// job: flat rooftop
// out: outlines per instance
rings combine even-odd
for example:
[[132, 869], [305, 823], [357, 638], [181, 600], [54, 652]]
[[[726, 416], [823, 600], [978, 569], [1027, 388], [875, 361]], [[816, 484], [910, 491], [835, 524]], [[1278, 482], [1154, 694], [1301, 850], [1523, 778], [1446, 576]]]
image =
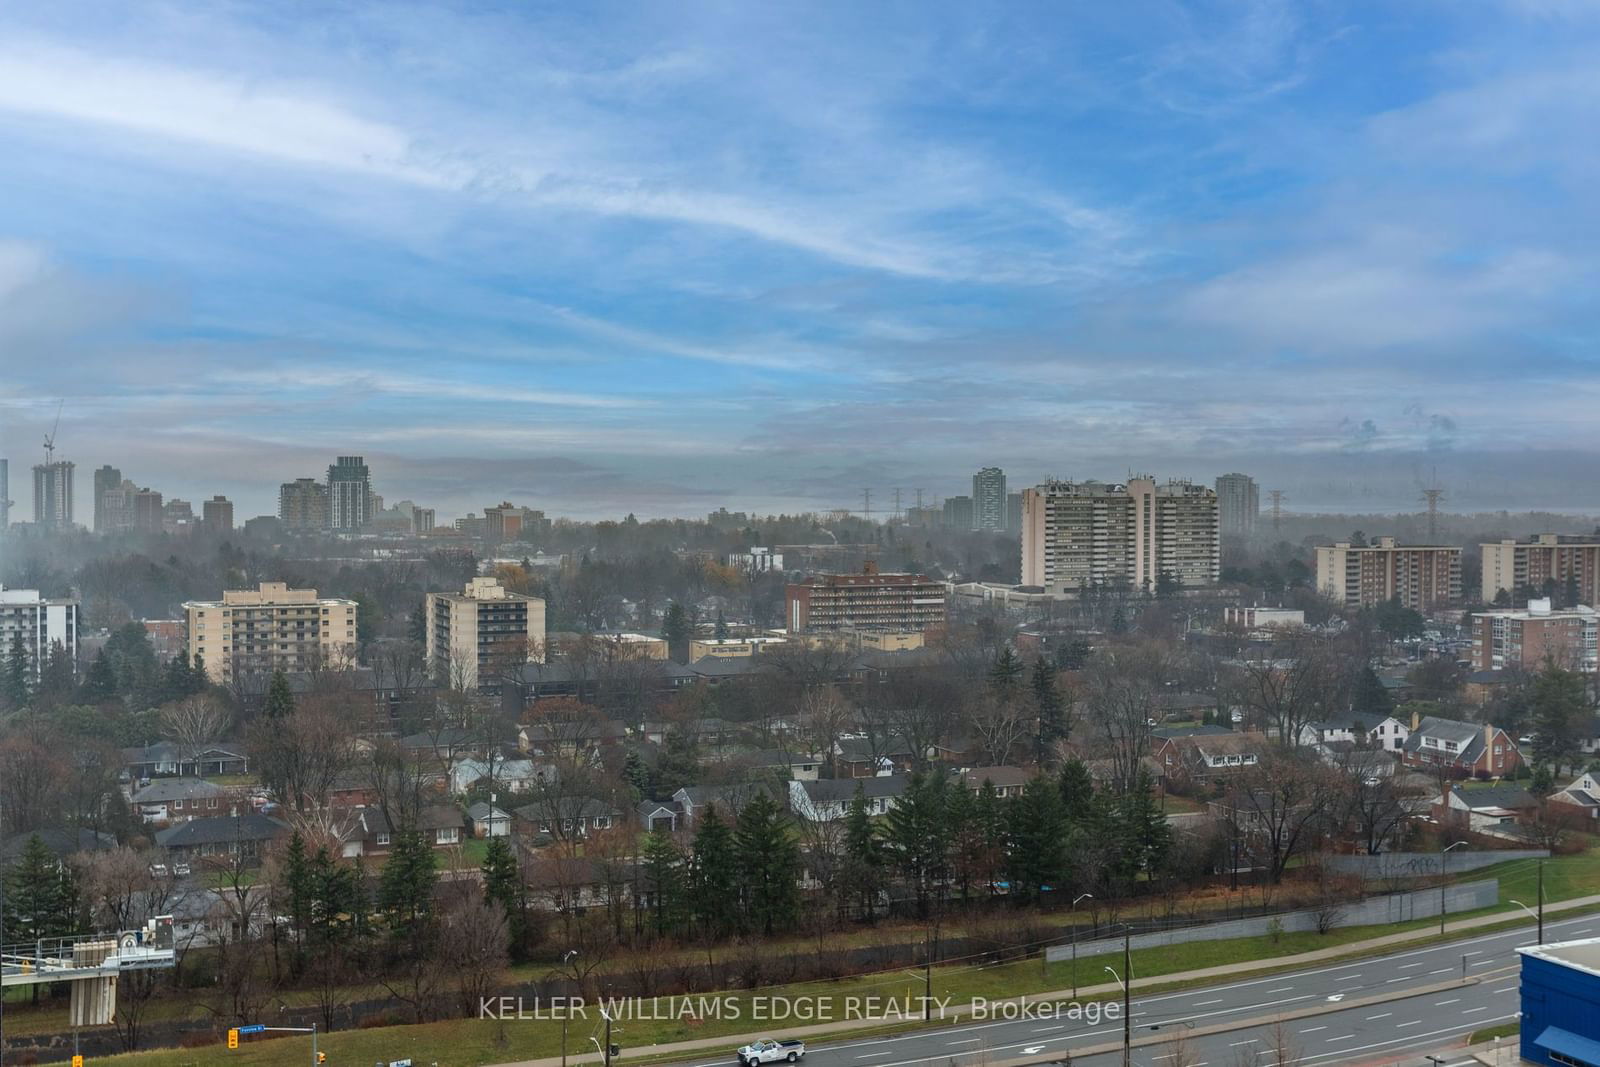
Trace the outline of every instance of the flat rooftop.
[[1600, 977], [1600, 938], [1587, 938], [1583, 939], [1517, 948], [1519, 954], [1556, 963]]

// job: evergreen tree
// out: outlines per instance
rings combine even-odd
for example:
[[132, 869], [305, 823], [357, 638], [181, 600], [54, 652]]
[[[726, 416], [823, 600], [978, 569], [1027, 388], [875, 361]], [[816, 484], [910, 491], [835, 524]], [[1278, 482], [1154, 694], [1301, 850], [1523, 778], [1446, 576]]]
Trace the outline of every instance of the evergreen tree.
[[1013, 897], [1019, 901], [1038, 900], [1047, 889], [1062, 888], [1067, 872], [1067, 850], [1068, 828], [1063, 801], [1057, 784], [1044, 777], [1035, 777], [1025, 785], [1021, 794], [1010, 802], [1007, 808], [1008, 867]]
[[1393, 714], [1394, 706], [1392, 697], [1373, 669], [1369, 666], [1358, 675], [1351, 697], [1351, 706], [1355, 711], [1388, 715]]
[[1063, 701], [1056, 684], [1056, 672], [1047, 659], [1042, 656], [1035, 660], [1030, 681], [1036, 713], [1038, 717], [1036, 759], [1043, 763], [1056, 740], [1065, 740], [1067, 733]]
[[437, 878], [434, 855], [419, 831], [403, 830], [393, 834], [391, 851], [380, 873], [379, 902], [399, 940], [404, 944], [408, 937], [416, 944], [415, 938], [432, 914], [434, 889]]
[[115, 702], [118, 698], [117, 682], [110, 658], [103, 647], [93, 660], [76, 697], [76, 702], [81, 704], [100, 705]]
[[685, 878], [683, 854], [674, 840], [664, 832], [657, 830], [647, 836], [642, 853], [645, 887], [652, 903], [653, 921], [656, 936], [665, 937], [676, 933], [683, 919], [685, 900]]
[[882, 843], [869, 813], [863, 786], [859, 782], [845, 817], [844, 830], [844, 860], [843, 881], [847, 894], [854, 898], [862, 916], [869, 922], [874, 921], [877, 898], [882, 890], [884, 857]]
[[1014, 696], [1020, 687], [1024, 670], [1022, 663], [1009, 646], [1002, 648], [992, 663], [989, 672], [989, 685], [998, 697], [1007, 698]]
[[6, 936], [15, 942], [68, 936], [77, 932], [77, 894], [70, 868], [55, 857], [37, 834], [31, 834], [17, 860], [4, 874]]
[[687, 659], [689, 642], [693, 633], [693, 627], [681, 602], [673, 601], [669, 606], [664, 617], [661, 633], [662, 638], [667, 642], [669, 654], [675, 661], [682, 663]]
[[285, 892], [288, 898], [288, 912], [298, 943], [303, 947], [310, 932], [314, 890], [309, 860], [302, 835], [297, 829], [291, 836], [284, 855], [283, 879]]
[[918, 918], [928, 917], [933, 894], [942, 881], [949, 855], [948, 822], [946, 816], [948, 793], [948, 779], [940, 773], [925, 775], [919, 772], [912, 775], [900, 799], [888, 812], [884, 820], [884, 836], [887, 851], [902, 877], [914, 890]]
[[70, 701], [77, 687], [77, 679], [72, 657], [61, 642], [53, 642], [48, 649], [37, 688], [34, 694], [34, 703], [40, 707], [54, 707]]
[[693, 843], [690, 882], [693, 892], [692, 908], [695, 919], [704, 932], [726, 932], [734, 926], [737, 916], [730, 906], [737, 898], [740, 878], [733, 831], [714, 808], [709, 808], [698, 819]]
[[3, 675], [0, 679], [0, 692], [9, 708], [18, 709], [28, 706], [31, 698], [33, 686], [33, 676], [31, 656], [19, 632], [13, 635]]
[[1532, 719], [1535, 731], [1534, 757], [1537, 761], [1559, 766], [1571, 762], [1579, 750], [1580, 735], [1591, 712], [1583, 674], [1547, 662], [1535, 680], [1531, 700]]
[[507, 837], [490, 837], [481, 868], [485, 899], [501, 908], [507, 919], [510, 952], [513, 960], [519, 962], [525, 959], [529, 948], [528, 941], [529, 922], [526, 890], [515, 856]]
[[363, 910], [359, 902], [362, 890], [354, 869], [337, 862], [325, 847], [320, 847], [307, 866], [310, 903], [309, 922], [313, 951], [329, 951], [330, 947], [345, 942], [357, 923], [357, 918]]
[[271, 720], [284, 720], [295, 710], [295, 700], [286, 674], [280, 669], [274, 671], [268, 689], [263, 707], [264, 715]]
[[781, 810], [768, 795], [761, 793], [751, 799], [739, 813], [735, 834], [746, 920], [750, 927], [769, 937], [790, 925], [798, 917], [801, 862], [799, 846], [785, 823]]
[[1171, 844], [1171, 831], [1169, 823], [1152, 796], [1153, 785], [1147, 772], [1140, 770], [1128, 793], [1121, 798], [1122, 836], [1132, 869], [1154, 880], [1165, 872]]
[[1070, 825], [1077, 827], [1085, 826], [1092, 819], [1094, 810], [1094, 790], [1092, 778], [1086, 765], [1079, 760], [1073, 759], [1063, 765], [1058, 780], [1058, 787], [1063, 803], [1064, 816]]
[[714, 638], [720, 641], [729, 639], [729, 628], [724, 618], [723, 610], [719, 608], [716, 616], [714, 628]]
[[649, 790], [649, 772], [642, 758], [637, 751], [630, 749], [625, 754], [621, 775], [634, 795], [634, 801], [642, 800]]

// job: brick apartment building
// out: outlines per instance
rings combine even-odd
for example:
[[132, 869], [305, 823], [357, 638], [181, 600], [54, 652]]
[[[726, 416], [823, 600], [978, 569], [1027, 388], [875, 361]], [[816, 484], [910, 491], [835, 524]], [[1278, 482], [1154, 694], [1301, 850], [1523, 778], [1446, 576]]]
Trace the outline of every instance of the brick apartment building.
[[786, 586], [787, 628], [794, 633], [827, 633], [848, 630], [873, 631], [921, 631], [947, 622], [944, 584], [919, 574], [879, 572], [875, 563], [868, 561], [860, 574], [820, 575]]
[[1525, 610], [1508, 609], [1476, 613], [1472, 616], [1473, 664], [1476, 670], [1497, 670], [1520, 667], [1535, 670], [1548, 660], [1562, 666], [1591, 674], [1600, 668], [1600, 615], [1594, 608], [1581, 605], [1571, 609], [1553, 610], [1550, 599], [1532, 599]]
[[1381, 537], [1369, 545], [1357, 545], [1348, 542], [1316, 547], [1316, 581], [1318, 590], [1349, 608], [1368, 608], [1396, 599], [1405, 607], [1425, 613], [1460, 602], [1462, 591], [1460, 546], [1399, 545], [1394, 537]]
[[1576, 603], [1593, 605], [1600, 604], [1600, 538], [1567, 536], [1547, 533], [1522, 542], [1511, 540], [1482, 544], [1482, 571], [1481, 596], [1484, 603], [1491, 603], [1499, 593], [1528, 589], [1541, 593], [1551, 581], [1564, 593], [1572, 585]]

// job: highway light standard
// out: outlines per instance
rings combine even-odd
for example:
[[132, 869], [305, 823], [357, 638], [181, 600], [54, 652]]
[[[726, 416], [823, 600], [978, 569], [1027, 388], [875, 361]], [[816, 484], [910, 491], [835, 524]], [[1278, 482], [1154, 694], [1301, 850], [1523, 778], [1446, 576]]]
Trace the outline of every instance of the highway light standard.
[[1078, 986], [1076, 972], [1078, 929], [1075, 919], [1075, 911], [1078, 903], [1086, 899], [1092, 899], [1093, 895], [1089, 893], [1084, 893], [1075, 898], [1071, 903], [1072, 921], [1072, 971], [1073, 993], [1075, 999], [1078, 994]]
[[1131, 1067], [1131, 951], [1130, 938], [1131, 928], [1124, 924], [1124, 964], [1123, 973], [1126, 977], [1119, 976], [1116, 970], [1107, 964], [1103, 969], [1117, 980], [1123, 991], [1123, 1010], [1124, 1022], [1122, 1067]]
[[1441, 900], [1440, 933], [1445, 934], [1446, 910], [1446, 895], [1448, 883], [1445, 875], [1447, 864], [1448, 853], [1455, 848], [1468, 843], [1464, 841], [1459, 841], [1441, 849]]

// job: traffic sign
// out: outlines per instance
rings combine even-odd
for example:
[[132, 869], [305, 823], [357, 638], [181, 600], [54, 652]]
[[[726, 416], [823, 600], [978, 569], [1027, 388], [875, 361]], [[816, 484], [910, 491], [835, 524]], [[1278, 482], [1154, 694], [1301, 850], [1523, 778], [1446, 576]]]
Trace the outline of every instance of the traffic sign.
[[262, 1032], [266, 1030], [265, 1024], [250, 1024], [241, 1026], [237, 1028], [240, 1034], [250, 1034]]
[[408, 1058], [389, 1062], [388, 1067], [412, 1067], [412, 1060]]
[[239, 1032], [237, 1028], [230, 1028], [227, 1033], [227, 1048], [233, 1051], [239, 1047]]
[[84, 1056], [75, 1054], [72, 1058], [72, 1067], [84, 1067]]

